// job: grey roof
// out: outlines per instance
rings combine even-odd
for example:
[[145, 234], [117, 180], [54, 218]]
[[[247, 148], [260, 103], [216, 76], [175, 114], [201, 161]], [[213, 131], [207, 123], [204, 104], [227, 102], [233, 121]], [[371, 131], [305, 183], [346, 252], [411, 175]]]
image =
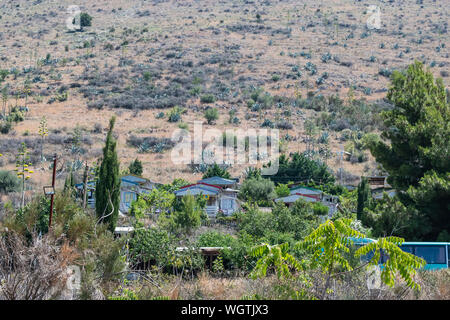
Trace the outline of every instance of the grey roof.
[[122, 179], [134, 182], [140, 183], [144, 183], [148, 181], [147, 179], [139, 177], [132, 175], [125, 175], [127, 176], [122, 176], [121, 179]]
[[299, 193], [311, 195], [319, 195], [323, 193], [321, 190], [316, 189], [307, 187], [299, 186], [290, 189], [290, 194], [294, 194]]
[[279, 202], [281, 201], [285, 203], [293, 203], [299, 199], [301, 198], [307, 202], [317, 202], [317, 199], [296, 194], [295, 194], [284, 197], [275, 199], [275, 202]]
[[200, 180], [199, 183], [205, 183], [213, 185], [226, 186], [230, 186], [236, 184], [236, 181], [234, 180], [222, 178], [222, 177], [215, 176], [213, 177], [212, 177]]
[[193, 185], [182, 188], [174, 192], [176, 196], [184, 196], [189, 194], [192, 195], [201, 195], [199, 194], [208, 195], [217, 195], [219, 192], [219, 188], [200, 184], [195, 184], [197, 185]]
[[388, 190], [390, 191], [386, 191], [375, 193], [373, 196], [373, 198], [377, 199], [381, 199], [383, 198], [383, 194], [386, 193], [387, 193], [388, 196], [392, 198], [393, 197], [397, 194], [396, 190]]

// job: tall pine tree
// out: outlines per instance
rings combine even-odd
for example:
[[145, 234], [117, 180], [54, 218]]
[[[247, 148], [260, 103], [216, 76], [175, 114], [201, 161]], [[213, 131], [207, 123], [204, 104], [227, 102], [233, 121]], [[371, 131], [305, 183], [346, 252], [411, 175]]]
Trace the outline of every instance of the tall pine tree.
[[103, 157], [96, 186], [96, 212], [98, 217], [102, 219], [102, 223], [109, 223], [109, 230], [114, 231], [117, 223], [120, 199], [120, 188], [119, 163], [116, 148], [117, 143], [113, 135], [113, 130], [116, 118], [112, 117], [110, 121], [109, 129], [106, 140], [105, 146], [103, 150]]
[[450, 156], [449, 152], [450, 138], [450, 108], [442, 78], [435, 80], [431, 72], [424, 70], [422, 63], [416, 61], [404, 72], [394, 72], [392, 76], [392, 85], [388, 93], [387, 97], [394, 106], [392, 110], [383, 113], [385, 129], [381, 136], [388, 142], [378, 141], [370, 146], [371, 151], [377, 160], [389, 174], [388, 182], [399, 190], [399, 197], [405, 206], [416, 209], [419, 214], [411, 220], [411, 227], [408, 233], [412, 237], [418, 240], [429, 240], [444, 239], [443, 230], [450, 230], [449, 212], [450, 208], [450, 186], [449, 182], [450, 172]]

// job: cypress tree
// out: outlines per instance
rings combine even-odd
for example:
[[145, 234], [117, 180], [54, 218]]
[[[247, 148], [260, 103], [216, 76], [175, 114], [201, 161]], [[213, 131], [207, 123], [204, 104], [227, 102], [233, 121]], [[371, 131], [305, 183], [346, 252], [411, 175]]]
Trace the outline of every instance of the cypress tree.
[[116, 118], [112, 117], [110, 121], [109, 129], [106, 140], [105, 146], [103, 150], [103, 159], [100, 167], [99, 174], [96, 185], [96, 213], [99, 218], [103, 217], [102, 222], [109, 224], [109, 229], [113, 232], [116, 226], [118, 215], [120, 199], [120, 188], [119, 163], [116, 148], [117, 143], [112, 134]]
[[363, 214], [364, 208], [368, 207], [370, 203], [371, 198], [371, 194], [367, 178], [363, 177], [359, 185], [358, 184], [357, 195], [357, 219], [362, 221], [363, 219]]

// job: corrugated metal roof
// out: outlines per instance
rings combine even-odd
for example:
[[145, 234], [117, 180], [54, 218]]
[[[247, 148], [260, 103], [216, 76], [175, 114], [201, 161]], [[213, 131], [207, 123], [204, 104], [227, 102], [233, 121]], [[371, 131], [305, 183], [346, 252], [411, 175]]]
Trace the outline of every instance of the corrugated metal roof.
[[383, 194], [386, 193], [387, 193], [388, 196], [392, 198], [393, 197], [397, 194], [396, 190], [388, 190], [390, 191], [386, 191], [375, 193], [373, 194], [373, 198], [377, 199], [381, 199], [383, 198]]
[[275, 202], [279, 202], [281, 201], [285, 203], [293, 203], [296, 201], [301, 198], [307, 202], [317, 202], [318, 200], [318, 199], [301, 195], [295, 194], [291, 195], [289, 195], [289, 196], [276, 199], [275, 198]]
[[213, 177], [212, 177], [200, 180], [199, 183], [206, 183], [214, 185], [232, 185], [236, 184], [236, 181], [234, 180], [226, 179], [221, 177], [215, 176]]
[[186, 188], [183, 188], [174, 192], [176, 196], [182, 196], [190, 194], [191, 195], [197, 195], [201, 194], [208, 195], [216, 195], [219, 193], [219, 189], [210, 187], [205, 185], [194, 185]]
[[321, 190], [316, 189], [308, 187], [298, 186], [300, 187], [295, 187], [290, 189], [290, 193], [293, 194], [297, 193], [308, 194], [315, 194], [319, 195], [323, 193]]

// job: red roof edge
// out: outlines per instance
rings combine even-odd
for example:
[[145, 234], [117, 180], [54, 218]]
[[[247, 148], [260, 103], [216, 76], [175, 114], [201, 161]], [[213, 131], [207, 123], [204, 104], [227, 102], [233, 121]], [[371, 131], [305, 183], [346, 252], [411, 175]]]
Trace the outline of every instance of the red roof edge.
[[303, 196], [308, 197], [319, 200], [321, 198], [318, 196], [305, 194], [299, 193], [295, 193], [295, 195], [299, 195]]
[[186, 188], [197, 185], [204, 185], [217, 188], [219, 189], [223, 189], [221, 187], [214, 185], [201, 182], [202, 183], [197, 183], [184, 186], [180, 188], [180, 190]]

